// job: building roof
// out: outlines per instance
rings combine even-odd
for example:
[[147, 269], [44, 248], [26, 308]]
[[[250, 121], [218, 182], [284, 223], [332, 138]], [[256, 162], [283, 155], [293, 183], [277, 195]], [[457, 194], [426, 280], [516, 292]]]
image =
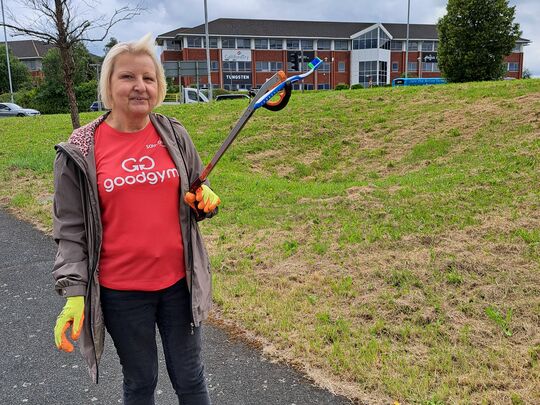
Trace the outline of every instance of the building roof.
[[[371, 22], [341, 22], [307, 21], [271, 20], [247, 19], [219, 18], [208, 23], [209, 35], [227, 36], [274, 37], [319, 38], [349, 39], [353, 35], [377, 23]], [[409, 36], [411, 40], [421, 39], [432, 40], [438, 38], [437, 28], [436, 24], [409, 24]], [[163, 40], [173, 38], [178, 34], [193, 35], [205, 35], [205, 23], [191, 28], [181, 28], [159, 35], [156, 40], [160, 46]], [[401, 23], [381, 23], [395, 39], [406, 39], [407, 24]], [[528, 40], [520, 38], [520, 41], [530, 42]]]
[[161, 34], [156, 38], [156, 43], [157, 41], [158, 45], [162, 45], [164, 39], [174, 39], [178, 34], [182, 33], [187, 30], [188, 30], [192, 29], [188, 27], [182, 27], [177, 29]]
[[8, 41], [8, 46], [15, 56], [19, 59], [42, 59], [50, 48], [54, 47], [41, 41], [35, 40], [20, 40], [18, 41]]

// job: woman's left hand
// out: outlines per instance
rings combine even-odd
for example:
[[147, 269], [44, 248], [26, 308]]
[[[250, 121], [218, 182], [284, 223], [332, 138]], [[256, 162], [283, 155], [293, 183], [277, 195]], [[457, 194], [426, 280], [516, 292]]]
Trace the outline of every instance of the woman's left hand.
[[203, 185], [196, 190], [196, 194], [189, 192], [185, 194], [184, 201], [194, 210], [202, 211], [205, 213], [212, 213], [221, 202], [220, 198], [206, 185]]

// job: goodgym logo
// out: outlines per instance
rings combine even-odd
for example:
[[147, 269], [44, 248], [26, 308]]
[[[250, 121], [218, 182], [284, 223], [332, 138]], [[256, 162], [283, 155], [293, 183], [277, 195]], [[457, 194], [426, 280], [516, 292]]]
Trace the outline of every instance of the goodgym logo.
[[[102, 184], [107, 192], [111, 192], [116, 188], [138, 184], [143, 184], [147, 183], [151, 185], [162, 183], [167, 179], [177, 178], [179, 175], [176, 168], [165, 169], [152, 171], [156, 165], [155, 161], [150, 156], [143, 156], [139, 159], [133, 158], [126, 158], [121, 164], [122, 169], [128, 173], [133, 173], [132, 175], [120, 176], [105, 179]], [[140, 172], [137, 174], [134, 172]]]
[[125, 171], [129, 172], [133, 172], [141, 170], [152, 170], [155, 166], [155, 161], [151, 157], [147, 156], [143, 156], [138, 161], [134, 158], [129, 158], [123, 161], [121, 166]]

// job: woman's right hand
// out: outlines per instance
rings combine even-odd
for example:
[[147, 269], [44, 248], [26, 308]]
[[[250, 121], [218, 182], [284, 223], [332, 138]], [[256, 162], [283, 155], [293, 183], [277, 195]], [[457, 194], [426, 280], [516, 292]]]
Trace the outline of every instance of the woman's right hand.
[[67, 301], [62, 311], [58, 317], [54, 329], [55, 343], [58, 349], [67, 352], [72, 352], [74, 348], [73, 344], [67, 339], [66, 334], [67, 329], [72, 325], [71, 337], [74, 341], [78, 339], [84, 322], [84, 296], [72, 296], [67, 298]]

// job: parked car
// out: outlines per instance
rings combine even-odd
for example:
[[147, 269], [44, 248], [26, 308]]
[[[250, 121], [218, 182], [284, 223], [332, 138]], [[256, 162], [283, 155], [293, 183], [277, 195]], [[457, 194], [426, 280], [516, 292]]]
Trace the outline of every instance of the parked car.
[[195, 88], [184, 87], [183, 90], [183, 95], [182, 102], [184, 103], [188, 103], [209, 102], [208, 98], [206, 96], [201, 89], [197, 93], [197, 89]]
[[105, 108], [102, 102], [100, 101], [94, 101], [91, 105], [89, 109], [89, 110], [94, 112], [97, 111], [101, 110], [102, 111], [107, 111], [110, 109]]
[[250, 100], [250, 98], [248, 94], [222, 94], [217, 96], [216, 97], [215, 101], [220, 101], [232, 99], [246, 99]]
[[26, 109], [16, 104], [12, 103], [0, 103], [0, 117], [7, 117], [16, 116], [20, 117], [25, 116], [33, 116], [40, 115], [40, 112], [34, 109]]

